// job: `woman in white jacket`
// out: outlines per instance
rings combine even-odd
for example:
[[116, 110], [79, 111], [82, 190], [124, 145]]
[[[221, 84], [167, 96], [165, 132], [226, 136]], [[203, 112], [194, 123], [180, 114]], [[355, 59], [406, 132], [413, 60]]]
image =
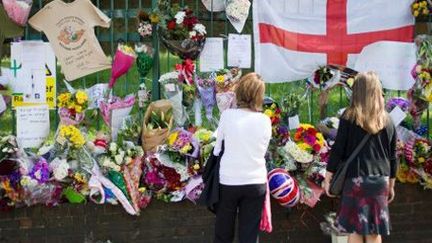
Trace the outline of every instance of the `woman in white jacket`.
[[259, 224], [266, 191], [267, 172], [264, 157], [268, 147], [271, 136], [271, 120], [261, 112], [262, 108], [265, 90], [265, 85], [260, 76], [255, 73], [251, 73], [244, 76], [238, 83], [236, 89], [237, 109], [228, 109], [222, 113], [217, 132], [217, 139], [214, 151], [214, 155], [218, 156], [224, 141], [224, 151], [220, 163], [220, 196], [217, 211], [214, 242], [221, 243], [233, 242], [235, 222], [239, 216], [239, 243], [246, 243], [256, 242], [258, 238]]

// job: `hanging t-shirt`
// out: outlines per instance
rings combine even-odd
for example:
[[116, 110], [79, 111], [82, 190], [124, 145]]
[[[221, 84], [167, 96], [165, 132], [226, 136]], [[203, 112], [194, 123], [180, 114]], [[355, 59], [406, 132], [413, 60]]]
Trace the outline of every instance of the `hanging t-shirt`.
[[111, 68], [110, 61], [105, 55], [97, 39], [93, 27], [98, 26], [108, 28], [110, 25], [110, 19], [101, 11], [88, 0], [76, 0], [70, 3], [66, 3], [60, 0], [54, 0], [38, 12], [29, 20], [29, 24], [38, 31], [43, 31], [51, 44], [60, 63], [66, 79], [70, 81], [77, 79], [92, 73]]
[[[0, 63], [1, 65], [2, 55], [3, 43], [6, 38], [12, 38], [22, 36], [24, 33], [24, 28], [20, 26], [13, 22], [8, 16], [2, 4], [0, 4]], [[1, 69], [0, 71], [0, 76], [1, 74]]]

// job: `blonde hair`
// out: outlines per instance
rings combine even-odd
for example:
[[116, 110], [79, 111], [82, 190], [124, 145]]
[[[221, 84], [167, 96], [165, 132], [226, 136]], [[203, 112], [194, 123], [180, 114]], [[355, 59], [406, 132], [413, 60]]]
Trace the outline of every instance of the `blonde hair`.
[[263, 99], [264, 101], [265, 86], [264, 82], [258, 74], [254, 73], [249, 73], [241, 78], [236, 85], [235, 91], [237, 102], [237, 106], [240, 108], [248, 108], [254, 111], [262, 111]]
[[382, 87], [378, 77], [374, 72], [368, 72], [366, 73], [360, 73], [356, 76], [353, 87], [353, 90], [350, 107], [345, 112], [343, 116], [346, 119], [356, 124], [371, 134], [376, 134], [386, 126], [389, 118], [388, 114], [385, 109]]

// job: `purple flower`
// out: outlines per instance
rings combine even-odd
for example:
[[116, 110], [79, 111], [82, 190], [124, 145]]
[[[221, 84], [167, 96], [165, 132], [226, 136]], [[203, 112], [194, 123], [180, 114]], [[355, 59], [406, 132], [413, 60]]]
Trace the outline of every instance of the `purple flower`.
[[49, 166], [47, 162], [44, 158], [40, 158], [34, 165], [29, 175], [30, 175], [30, 177], [38, 181], [38, 183], [44, 183], [48, 181], [50, 177], [50, 170]]

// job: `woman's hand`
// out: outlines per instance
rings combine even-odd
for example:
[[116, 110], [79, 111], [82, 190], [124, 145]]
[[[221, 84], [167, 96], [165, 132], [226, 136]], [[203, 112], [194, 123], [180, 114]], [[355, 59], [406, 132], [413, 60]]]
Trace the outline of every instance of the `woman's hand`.
[[333, 173], [326, 171], [326, 173], [325, 178], [323, 183], [323, 187], [325, 191], [327, 196], [332, 198], [336, 197], [334, 195], [330, 194], [330, 183], [333, 176]]
[[388, 203], [390, 203], [394, 200], [395, 196], [395, 192], [394, 187], [395, 183], [395, 179], [393, 178], [392, 180], [391, 178], [389, 182]]

